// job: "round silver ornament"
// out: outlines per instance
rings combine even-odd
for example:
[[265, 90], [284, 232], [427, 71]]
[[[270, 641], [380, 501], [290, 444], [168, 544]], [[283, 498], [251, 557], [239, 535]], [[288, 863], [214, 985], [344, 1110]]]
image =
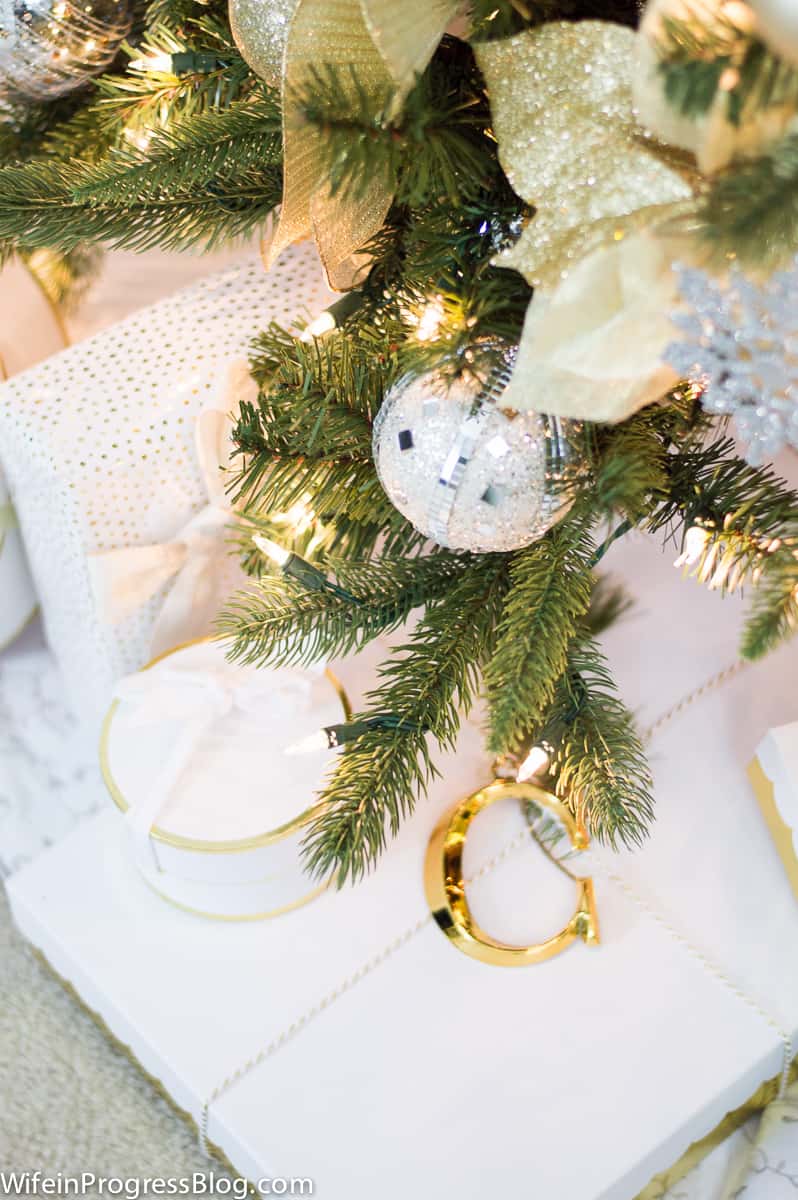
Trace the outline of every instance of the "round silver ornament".
[[298, 0], [230, 0], [229, 15], [232, 34], [242, 56], [250, 67], [271, 86], [278, 87], [282, 76], [283, 59], [291, 20], [298, 5]]
[[525, 546], [540, 538], [570, 507], [567, 482], [580, 465], [574, 442], [580, 423], [533, 412], [514, 413], [497, 408], [497, 400], [510, 380], [511, 360], [484, 385], [471, 375], [450, 380], [439, 371], [402, 377], [387, 395], [374, 424], [373, 451], [378, 476], [393, 505], [422, 533], [443, 547], [474, 552], [505, 552]]
[[131, 27], [131, 18], [128, 0], [8, 0], [0, 5], [0, 88], [8, 94], [38, 100], [48, 100], [77, 89], [110, 64]]

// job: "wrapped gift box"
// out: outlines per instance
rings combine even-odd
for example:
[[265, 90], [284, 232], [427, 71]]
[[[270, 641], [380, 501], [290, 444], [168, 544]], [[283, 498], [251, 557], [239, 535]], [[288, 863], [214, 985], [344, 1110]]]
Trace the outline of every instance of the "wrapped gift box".
[[[67, 345], [68, 338], [60, 316], [34, 276], [20, 260], [11, 258], [3, 268], [0, 280], [0, 379], [7, 379]], [[37, 602], [17, 520], [3, 474], [0, 468], [0, 650], [13, 640], [35, 612]]]
[[36, 597], [18, 525], [17, 518], [1, 472], [0, 475], [0, 650], [12, 642], [26, 625], [36, 610]]
[[[73, 703], [85, 717], [98, 722], [107, 708], [114, 680], [142, 666], [150, 657], [154, 629], [187, 553], [203, 553], [203, 535], [219, 534], [208, 481], [198, 449], [198, 419], [203, 412], [227, 409], [229, 365], [244, 356], [253, 337], [272, 320], [287, 324], [320, 311], [330, 300], [315, 251], [307, 244], [288, 251], [267, 275], [258, 259], [232, 267], [182, 291], [11, 379], [0, 388], [0, 463], [6, 474], [39, 595], [48, 640], [61, 668]], [[98, 588], [98, 561], [106, 563], [107, 592], [128, 594], [123, 614], [109, 616]], [[138, 559], [107, 556], [136, 549]], [[208, 531], [195, 525], [208, 510]], [[202, 631], [191, 628], [171, 644]]]
[[760, 744], [747, 772], [796, 897], [798, 900], [798, 722], [771, 729]]
[[[293, 757], [284, 750], [298, 739], [345, 720], [350, 710], [335, 675], [319, 666], [258, 669], [252, 665], [228, 663], [223, 644], [209, 638], [180, 647], [116, 686], [117, 696], [104, 723], [99, 754], [107, 788], [124, 817], [132, 854], [145, 880], [160, 894], [189, 911], [235, 921], [287, 911], [315, 897], [324, 883], [309, 881], [301, 866], [299, 848], [309, 821], [321, 811], [316, 795], [330, 761], [326, 749]], [[264, 779], [268, 780], [269, 804], [264, 803]]]
[[[798, 1035], [798, 910], [744, 771], [766, 730], [798, 717], [795, 647], [788, 647], [705, 695], [661, 730], [651, 748], [659, 817], [651, 841], [636, 855], [594, 848], [579, 860], [579, 871], [594, 877], [602, 941], [597, 949], [578, 944], [545, 964], [512, 970], [487, 966], [457, 953], [430, 919], [423, 893], [426, 839], [443, 811], [489, 778], [477, 731], [468, 726], [430, 795], [366, 881], [273, 921], [230, 925], [175, 912], [144, 885], [124, 852], [117, 812], [104, 813], [9, 881], [15, 919], [31, 941], [167, 1091], [243, 1175], [312, 1178], [318, 1195], [335, 1200], [403, 1200], [410, 1195], [531, 1195], [562, 1200], [629, 1200], [784, 1069]], [[638, 610], [605, 637], [627, 697], [647, 724], [734, 659], [740, 607], [683, 581], [653, 542], [624, 541], [607, 556], [638, 594]], [[573, 887], [525, 840], [509, 855], [498, 854], [522, 829], [516, 806], [497, 805], [476, 819], [467, 847], [466, 874], [494, 864], [468, 891], [480, 925], [510, 942], [539, 941], [561, 926], [573, 908]], [[370, 673], [354, 661], [334, 667], [356, 706]]]

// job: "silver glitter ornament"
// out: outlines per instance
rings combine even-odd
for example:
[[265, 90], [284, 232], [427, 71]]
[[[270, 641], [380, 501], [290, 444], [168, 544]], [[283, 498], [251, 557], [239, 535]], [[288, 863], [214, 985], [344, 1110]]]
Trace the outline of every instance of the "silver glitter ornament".
[[795, 313], [798, 296], [798, 261], [762, 282], [748, 278], [739, 267], [733, 267], [724, 281], [716, 280], [700, 269], [676, 267], [684, 310], [671, 315], [674, 324], [684, 336], [667, 347], [664, 358], [674, 369], [702, 388], [701, 404], [710, 413], [734, 417], [749, 462], [756, 466], [776, 455], [786, 444], [798, 448], [798, 320]]
[[282, 75], [283, 58], [291, 20], [298, 5], [298, 0], [230, 0], [229, 15], [232, 34], [242, 56], [251, 68], [272, 87], [279, 86]]
[[539, 539], [570, 507], [567, 482], [581, 466], [574, 438], [581, 429], [580, 423], [532, 412], [510, 413], [497, 407], [497, 401], [510, 378], [514, 353], [485, 385], [471, 375], [451, 380], [438, 371], [403, 377], [388, 393], [374, 425], [373, 452], [378, 476], [392, 503], [420, 532], [443, 547], [474, 552], [507, 552]]
[[110, 64], [131, 27], [129, 0], [0, 0], [0, 92], [36, 100], [49, 100], [79, 88]]

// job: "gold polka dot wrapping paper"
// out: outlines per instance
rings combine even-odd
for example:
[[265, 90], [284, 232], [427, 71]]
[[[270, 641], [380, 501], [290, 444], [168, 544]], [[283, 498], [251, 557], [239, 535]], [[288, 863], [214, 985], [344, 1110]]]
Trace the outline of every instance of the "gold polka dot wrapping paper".
[[[68, 336], [59, 312], [45, 292], [36, 275], [19, 258], [12, 258], [5, 264], [0, 275], [0, 379], [7, 379], [67, 345]], [[19, 524], [2, 468], [2, 448], [0, 444], [0, 649], [9, 644], [29, 623], [36, 611], [37, 599], [26, 557]]]
[[[226, 269], [146, 309], [6, 382], [0, 389], [0, 450], [40, 601], [48, 641], [62, 671], [69, 696], [82, 717], [99, 726], [116, 679], [140, 668], [150, 659], [153, 630], [171, 584], [165, 583], [115, 623], [106, 619], [92, 587], [91, 559], [118, 550], [171, 543], [179, 552], [178, 535], [208, 502], [207, 486], [197, 454], [196, 419], [218, 390], [222, 396], [231, 363], [246, 356], [250, 340], [273, 320], [285, 325], [323, 309], [331, 300], [314, 247], [306, 243], [291, 250], [266, 274], [258, 258]], [[228, 555], [231, 588], [240, 580], [234, 558]]]

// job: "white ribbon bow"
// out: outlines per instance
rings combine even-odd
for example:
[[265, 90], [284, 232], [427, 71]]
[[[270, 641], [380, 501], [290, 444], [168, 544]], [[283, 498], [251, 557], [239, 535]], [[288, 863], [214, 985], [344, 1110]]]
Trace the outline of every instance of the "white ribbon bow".
[[129, 806], [125, 819], [133, 836], [136, 855], [142, 865], [160, 867], [149, 835], [159, 815], [192, 758], [214, 725], [235, 710], [258, 716], [263, 720], [265, 736], [276, 712], [297, 711], [307, 702], [314, 684], [313, 675], [322, 676], [322, 668], [299, 671], [261, 671], [223, 665], [194, 670], [159, 664], [150, 670], [125, 677], [115, 685], [115, 699], [134, 706], [132, 712], [126, 715], [127, 729], [134, 730], [169, 722], [179, 723], [180, 727], [165, 763], [142, 795], [128, 798]]
[[168, 542], [136, 547], [125, 547], [89, 556], [90, 581], [99, 613], [108, 622], [116, 625], [134, 613], [163, 587], [173, 581], [153, 628], [151, 651], [154, 656], [207, 633], [219, 607], [219, 574], [226, 557], [224, 533], [234, 513], [225, 493], [225, 473], [230, 465], [232, 427], [242, 400], [255, 400], [258, 389], [243, 360], [231, 365], [222, 408], [208, 407], [198, 415], [196, 423], [196, 451], [207, 494], [207, 504]]

